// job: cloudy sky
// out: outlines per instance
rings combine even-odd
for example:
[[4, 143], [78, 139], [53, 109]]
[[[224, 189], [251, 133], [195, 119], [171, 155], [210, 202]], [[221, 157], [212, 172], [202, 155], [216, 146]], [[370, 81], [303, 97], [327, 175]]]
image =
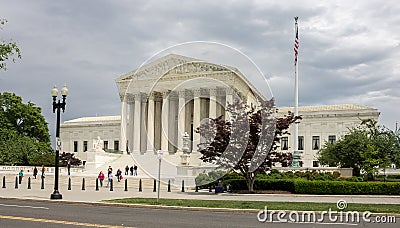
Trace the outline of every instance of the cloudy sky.
[[251, 58], [267, 78], [279, 106], [293, 106], [294, 71], [293, 64], [294, 16], [299, 16], [299, 33], [300, 47], [299, 51], [300, 105], [317, 105], [354, 103], [378, 108], [381, 113], [380, 123], [394, 130], [396, 121], [400, 121], [400, 13], [399, 1], [286, 1], [282, 0], [256, 1], [159, 1], [145, 0], [141, 1], [67, 0], [62, 1], [42, 0], [33, 1], [29, 0], [8, 1], [0, 0], [0, 17], [9, 21], [0, 31], [0, 39], [17, 41], [24, 57], [15, 63], [8, 63], [8, 70], [0, 73], [0, 92], [11, 91], [23, 97], [25, 101], [32, 101], [42, 108], [51, 130], [54, 129], [55, 116], [52, 112], [50, 90], [56, 83], [60, 89], [66, 82], [70, 90], [67, 109], [62, 118], [66, 120], [84, 116], [117, 115], [121, 112], [115, 78], [136, 68], [155, 53], [183, 42], [198, 41], [216, 42], [235, 48]]

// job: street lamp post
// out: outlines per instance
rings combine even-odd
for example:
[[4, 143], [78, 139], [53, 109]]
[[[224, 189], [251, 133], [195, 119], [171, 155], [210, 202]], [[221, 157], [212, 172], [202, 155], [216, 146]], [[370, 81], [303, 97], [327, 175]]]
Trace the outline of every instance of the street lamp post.
[[56, 134], [56, 148], [55, 167], [54, 192], [52, 193], [50, 198], [53, 199], [62, 199], [62, 194], [58, 191], [59, 175], [59, 151], [61, 146], [61, 142], [59, 137], [60, 127], [60, 110], [61, 108], [64, 113], [66, 104], [66, 98], [68, 94], [68, 90], [66, 86], [65, 86], [61, 89], [62, 101], [58, 100], [57, 101], [58, 94], [58, 90], [56, 86], [53, 86], [55, 87], [51, 90], [51, 94], [53, 98], [53, 112], [54, 114], [56, 110], [57, 111]]

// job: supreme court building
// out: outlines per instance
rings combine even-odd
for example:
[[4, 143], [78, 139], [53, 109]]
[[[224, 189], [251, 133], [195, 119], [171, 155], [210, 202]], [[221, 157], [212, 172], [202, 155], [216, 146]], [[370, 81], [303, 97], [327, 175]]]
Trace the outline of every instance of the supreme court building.
[[[115, 81], [118, 87], [121, 104], [121, 116], [87, 117], [66, 121], [61, 125], [61, 131], [62, 151], [76, 153], [78, 157], [83, 157], [98, 136], [104, 141], [104, 150], [116, 150], [125, 153], [129, 152], [138, 164], [154, 163], [157, 151], [163, 151], [165, 160], [172, 165], [181, 163], [185, 131], [189, 142], [190, 160], [190, 166], [199, 166], [203, 165], [199, 159], [200, 155], [196, 150], [201, 138], [194, 131], [204, 119], [217, 117], [223, 115], [225, 119], [230, 119], [225, 110], [226, 105], [238, 99], [249, 106], [256, 106], [265, 98], [246, 78], [239, 70], [233, 67], [216, 64], [174, 54], [170, 54], [155, 60], [119, 77]], [[347, 132], [348, 128], [358, 125], [362, 119], [370, 118], [378, 120], [379, 114], [378, 109], [353, 104], [339, 105], [307, 106], [299, 107], [299, 113], [303, 118], [299, 125], [299, 150], [303, 167], [314, 167], [318, 166], [316, 154], [326, 141], [333, 142]], [[293, 152], [293, 125], [288, 129], [291, 134], [281, 138], [280, 150]], [[289, 111], [293, 111], [293, 107], [278, 107], [277, 117], [285, 115]]]

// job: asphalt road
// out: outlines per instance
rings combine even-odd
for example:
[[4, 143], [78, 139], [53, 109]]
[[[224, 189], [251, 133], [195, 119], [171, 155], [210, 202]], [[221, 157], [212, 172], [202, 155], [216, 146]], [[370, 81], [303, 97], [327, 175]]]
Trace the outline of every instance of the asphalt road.
[[0, 227], [27, 227], [31, 228], [42, 227], [116, 227], [203, 227], [307, 227], [334, 227], [353, 226], [357, 225], [363, 227], [398, 227], [398, 224], [388, 224], [367, 223], [363, 222], [355, 224], [333, 223], [328, 223], [327, 217], [322, 224], [310, 223], [282, 223], [278, 222], [270, 223], [260, 223], [257, 218], [257, 213], [244, 213], [222, 212], [197, 211], [166, 209], [135, 208], [129, 207], [107, 206], [84, 204], [74, 204], [58, 202], [45, 202], [25, 201], [6, 199], [0, 199]]

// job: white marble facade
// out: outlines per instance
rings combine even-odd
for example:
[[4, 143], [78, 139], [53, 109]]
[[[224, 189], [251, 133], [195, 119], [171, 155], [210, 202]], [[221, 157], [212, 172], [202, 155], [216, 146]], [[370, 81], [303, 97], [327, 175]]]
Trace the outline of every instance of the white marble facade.
[[[115, 80], [118, 86], [121, 103], [121, 116], [81, 118], [64, 122], [61, 126], [62, 151], [72, 152], [76, 149], [78, 154], [84, 156], [84, 141], [89, 146], [98, 135], [107, 145], [108, 150], [117, 149], [125, 153], [129, 151], [138, 162], [145, 162], [156, 155], [158, 149], [168, 155], [171, 161], [178, 161], [182, 150], [182, 135], [187, 132], [191, 140], [189, 145], [195, 157], [199, 136], [193, 132], [203, 119], [223, 115], [229, 118], [225, 113], [225, 105], [236, 99], [240, 99], [249, 105], [257, 105], [260, 99], [266, 99], [246, 79], [238, 70], [234, 68], [201, 61], [182, 56], [171, 54], [158, 59], [135, 70], [119, 77]], [[299, 135], [302, 139], [300, 151], [303, 167], [312, 167], [317, 165], [316, 153], [325, 141], [336, 140], [346, 132], [348, 128], [359, 124], [362, 119], [372, 118], [377, 120], [379, 116], [378, 110], [369, 107], [357, 105], [329, 105], [327, 106], [308, 106], [299, 108], [299, 113], [304, 118], [299, 125]], [[281, 140], [281, 150], [293, 152], [293, 128], [288, 129], [292, 134]], [[280, 107], [278, 113], [279, 117], [284, 115], [294, 108]], [[193, 158], [191, 163], [195, 165]]]
[[121, 149], [125, 148], [134, 154], [155, 153], [159, 150], [172, 154], [182, 150], [182, 136], [186, 131], [191, 139], [190, 148], [196, 150], [199, 139], [198, 134], [193, 133], [203, 119], [211, 117], [225, 116], [225, 105], [232, 102], [234, 98], [240, 99], [247, 104], [257, 104], [259, 99], [263, 99], [261, 94], [255, 89], [237, 69], [197, 60], [182, 56], [170, 54], [116, 79], [121, 100]]

